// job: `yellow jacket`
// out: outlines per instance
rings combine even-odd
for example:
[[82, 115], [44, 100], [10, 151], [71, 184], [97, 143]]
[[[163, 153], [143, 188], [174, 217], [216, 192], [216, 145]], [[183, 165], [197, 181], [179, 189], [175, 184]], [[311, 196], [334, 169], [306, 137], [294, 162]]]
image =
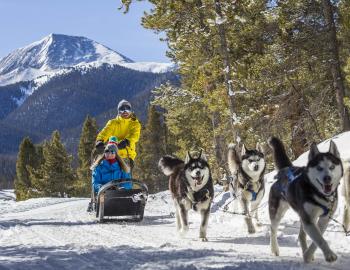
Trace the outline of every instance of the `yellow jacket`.
[[106, 143], [111, 136], [116, 136], [119, 141], [124, 139], [128, 139], [131, 145], [123, 149], [119, 149], [118, 154], [123, 158], [131, 158], [133, 161], [137, 155], [136, 150], [136, 142], [138, 142], [140, 135], [141, 125], [139, 121], [136, 117], [131, 117], [127, 119], [122, 118], [121, 116], [117, 116], [117, 117], [108, 121], [106, 125], [97, 136], [96, 141], [100, 140]]

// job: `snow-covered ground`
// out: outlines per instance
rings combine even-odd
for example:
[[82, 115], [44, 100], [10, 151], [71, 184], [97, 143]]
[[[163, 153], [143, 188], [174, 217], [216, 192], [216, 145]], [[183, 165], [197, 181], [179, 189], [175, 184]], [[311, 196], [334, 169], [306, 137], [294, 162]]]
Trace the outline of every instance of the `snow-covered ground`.
[[[150, 196], [146, 206], [145, 217], [141, 223], [128, 223], [124, 222], [99, 224], [94, 217], [86, 212], [88, 200], [83, 198], [71, 198], [67, 199], [47, 198], [33, 199], [16, 203], [12, 192], [8, 190], [0, 191], [0, 269], [150, 269], [259, 269], [348, 269], [350, 262], [350, 237], [346, 237], [340, 225], [331, 222], [324, 236], [338, 256], [338, 260], [331, 264], [325, 262], [322, 254], [318, 249], [315, 261], [310, 264], [304, 264], [301, 257], [301, 250], [297, 242], [297, 238], [299, 226], [298, 217], [290, 210], [282, 222], [279, 235], [280, 257], [275, 257], [270, 254], [269, 239], [269, 222], [266, 202], [270, 185], [273, 181], [273, 172], [267, 176], [267, 191], [261, 208], [260, 215], [262, 224], [254, 235], [248, 235], [243, 216], [223, 212], [219, 207], [230, 200], [228, 193], [219, 193], [220, 187], [216, 187], [217, 195], [213, 206], [208, 228], [208, 242], [202, 242], [198, 240], [200, 216], [194, 212], [190, 212], [190, 231], [183, 239], [177, 235], [175, 227], [175, 218], [171, 215], [174, 210], [169, 192], [163, 192]], [[335, 140], [344, 159], [350, 158], [350, 132], [338, 136]], [[343, 202], [341, 197], [340, 202], [335, 218], [341, 221]], [[305, 154], [297, 161], [301, 163], [306, 161]], [[328, 145], [320, 150], [327, 150]]]

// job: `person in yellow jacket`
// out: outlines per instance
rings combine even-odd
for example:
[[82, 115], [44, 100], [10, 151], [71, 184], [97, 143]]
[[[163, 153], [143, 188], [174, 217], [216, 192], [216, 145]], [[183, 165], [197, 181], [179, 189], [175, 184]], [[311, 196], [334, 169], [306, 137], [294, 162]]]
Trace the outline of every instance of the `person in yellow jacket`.
[[140, 135], [141, 125], [139, 121], [136, 117], [132, 110], [131, 103], [125, 100], [121, 100], [118, 105], [118, 114], [116, 118], [109, 120], [104, 128], [100, 132], [97, 136], [95, 145], [97, 149], [104, 149], [105, 144], [112, 135], [118, 138], [118, 152], [119, 156], [125, 159], [129, 159], [131, 168], [133, 166], [136, 155], [136, 143], [138, 142]]

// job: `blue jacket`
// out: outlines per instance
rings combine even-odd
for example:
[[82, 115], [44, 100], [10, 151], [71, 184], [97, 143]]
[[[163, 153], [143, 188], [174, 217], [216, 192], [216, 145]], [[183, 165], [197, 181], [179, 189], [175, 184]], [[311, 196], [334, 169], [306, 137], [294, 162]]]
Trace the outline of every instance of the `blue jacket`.
[[[92, 184], [95, 192], [97, 193], [101, 187], [102, 186], [107, 183], [113, 180], [123, 179], [127, 178], [127, 179], [131, 178], [131, 177], [130, 173], [127, 173], [122, 170], [118, 162], [113, 163], [112, 165], [106, 160], [102, 160], [102, 162], [93, 170], [92, 177]], [[126, 183], [120, 185], [126, 189], [131, 189], [132, 187], [132, 183]]]

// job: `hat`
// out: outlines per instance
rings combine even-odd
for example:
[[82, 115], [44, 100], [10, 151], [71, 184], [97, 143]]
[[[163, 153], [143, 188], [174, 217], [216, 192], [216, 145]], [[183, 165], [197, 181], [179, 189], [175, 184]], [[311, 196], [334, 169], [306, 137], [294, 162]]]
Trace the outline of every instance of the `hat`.
[[118, 111], [123, 107], [121, 106], [126, 106], [130, 107], [130, 111], [132, 108], [131, 103], [129, 101], [122, 99], [124, 100], [122, 100], [119, 102], [117, 107]]
[[104, 150], [113, 151], [117, 153], [118, 151], [117, 143], [118, 139], [114, 136], [110, 137], [108, 142]]

